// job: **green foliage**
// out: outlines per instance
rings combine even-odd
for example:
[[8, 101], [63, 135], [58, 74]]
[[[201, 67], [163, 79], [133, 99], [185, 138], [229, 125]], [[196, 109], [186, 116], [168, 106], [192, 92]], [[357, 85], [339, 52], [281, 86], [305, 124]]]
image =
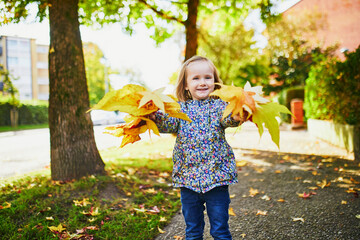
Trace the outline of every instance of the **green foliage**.
[[359, 67], [360, 63], [360, 46], [355, 51], [346, 54], [346, 60], [342, 62], [334, 58], [329, 58], [321, 54], [317, 55], [317, 64], [312, 66], [309, 77], [306, 81], [305, 107], [306, 113], [306, 117], [310, 118], [326, 120], [332, 120], [337, 123], [346, 124], [360, 124], [360, 71]]
[[[281, 105], [285, 105], [287, 108], [291, 110], [291, 100], [295, 99], [299, 99], [303, 101], [304, 101], [304, 87], [302, 86], [298, 86], [296, 87], [292, 87], [285, 89], [284, 89], [279, 93], [278, 97], [278, 101]], [[283, 114], [281, 113], [280, 115], [282, 120], [286, 122], [290, 122], [291, 118], [291, 116], [287, 114]]]
[[108, 74], [109, 70], [107, 66], [106, 66], [100, 61], [103, 57], [103, 53], [99, 47], [95, 44], [91, 43], [85, 43], [83, 48], [84, 50], [85, 68], [88, 87], [90, 106], [95, 104], [100, 101], [100, 100], [105, 94], [105, 78], [109, 79], [108, 78]]
[[311, 65], [314, 64], [313, 55], [322, 52], [330, 55], [334, 53], [335, 47], [324, 50], [318, 47], [312, 47], [320, 44], [317, 42], [308, 42], [308, 36], [316, 35], [316, 32], [324, 26], [324, 17], [322, 13], [311, 11], [313, 12], [306, 12], [299, 16], [294, 16], [290, 15], [277, 18], [267, 22], [266, 35], [268, 39], [268, 44], [264, 50], [264, 54], [269, 57], [270, 61], [271, 74], [271, 78], [276, 81], [276, 84], [270, 84], [270, 80], [264, 87], [264, 92], [279, 92], [283, 89], [295, 86], [304, 86], [310, 70]]
[[19, 125], [30, 125], [43, 124], [48, 123], [48, 103], [44, 101], [23, 101], [16, 105], [12, 105], [12, 100], [8, 97], [2, 97], [0, 100], [0, 126], [11, 126], [10, 117], [10, 113], [11, 109], [16, 108], [19, 113]]
[[219, 71], [221, 78], [225, 84], [233, 84], [243, 86], [246, 82], [240, 81], [242, 80], [239, 76], [239, 69], [243, 68], [244, 70], [247, 64], [253, 64], [256, 60], [255, 56], [256, 56], [258, 49], [252, 47], [255, 42], [253, 41], [254, 31], [252, 30], [246, 30], [242, 23], [238, 25], [231, 31], [220, 31], [212, 33], [209, 33], [207, 29], [213, 28], [213, 22], [209, 18], [200, 30], [200, 43], [199, 54], [205, 56], [212, 60]]

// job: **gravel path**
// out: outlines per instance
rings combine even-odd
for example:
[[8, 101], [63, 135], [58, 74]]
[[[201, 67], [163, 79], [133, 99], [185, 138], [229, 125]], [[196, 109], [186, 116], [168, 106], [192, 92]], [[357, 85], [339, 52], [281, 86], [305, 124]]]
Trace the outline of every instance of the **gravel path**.
[[[255, 126], [248, 124], [240, 132], [233, 134], [228, 134], [228, 141], [234, 149], [239, 167], [239, 183], [230, 187], [232, 215], [230, 217], [230, 229], [234, 239], [325, 239], [352, 239], [356, 240], [360, 239], [360, 200], [359, 196], [360, 188], [360, 165], [354, 163], [352, 154], [313, 137], [305, 130], [290, 131], [287, 127], [281, 127], [281, 135], [280, 152], [271, 141], [267, 132], [260, 140]], [[184, 234], [185, 224], [181, 213], [179, 212], [165, 229], [165, 233], [159, 235], [155, 240], [170, 239], [185, 239]], [[209, 233], [209, 225], [207, 221], [204, 239], [212, 239]]]

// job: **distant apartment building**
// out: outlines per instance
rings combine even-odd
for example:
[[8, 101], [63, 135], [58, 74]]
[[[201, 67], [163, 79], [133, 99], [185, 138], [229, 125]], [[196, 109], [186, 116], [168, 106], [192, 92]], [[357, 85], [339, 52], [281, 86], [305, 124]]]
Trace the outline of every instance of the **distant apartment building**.
[[48, 100], [49, 94], [48, 62], [48, 53], [49, 47], [46, 45], [42, 45], [36, 44], [35, 39], [10, 36], [0, 36], [0, 64], [5, 70], [9, 71], [13, 84], [18, 89], [20, 100], [27, 100], [33, 99], [44, 100]]
[[319, 40], [323, 45], [324, 48], [335, 44], [339, 44], [339, 49], [337, 53], [338, 56], [343, 57], [342, 51], [353, 51], [360, 45], [360, 0], [301, 0], [295, 4], [284, 12], [282, 16], [286, 17], [295, 16], [299, 14], [302, 14], [306, 11], [320, 12], [325, 18], [325, 23], [323, 28], [318, 30], [316, 36], [308, 36], [314, 40]]

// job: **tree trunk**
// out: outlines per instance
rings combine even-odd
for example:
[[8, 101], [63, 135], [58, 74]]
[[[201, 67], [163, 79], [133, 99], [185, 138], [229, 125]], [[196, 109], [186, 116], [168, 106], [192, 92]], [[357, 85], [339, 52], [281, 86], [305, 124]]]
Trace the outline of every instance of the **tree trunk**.
[[86, 112], [89, 108], [89, 98], [86, 79], [82, 46], [78, 17], [78, 0], [50, 0], [49, 14], [50, 20], [50, 40], [49, 63], [50, 94], [49, 101], [49, 120], [51, 151], [51, 175], [53, 180], [58, 180], [65, 181], [73, 179], [78, 179], [84, 176], [94, 174], [104, 174], [104, 164], [99, 154], [94, 138], [93, 125], [90, 118], [90, 115]]
[[198, 37], [197, 20], [199, 1], [200, 0], [189, 0], [187, 4], [188, 6], [188, 17], [185, 23], [186, 33], [186, 42], [185, 57], [185, 61], [195, 55], [196, 55], [198, 46]]

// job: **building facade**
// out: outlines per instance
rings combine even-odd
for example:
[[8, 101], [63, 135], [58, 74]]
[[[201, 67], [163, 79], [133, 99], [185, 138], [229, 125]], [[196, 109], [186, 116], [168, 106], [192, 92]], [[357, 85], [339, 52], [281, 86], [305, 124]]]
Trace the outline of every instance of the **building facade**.
[[0, 36], [0, 65], [10, 73], [10, 76], [14, 86], [19, 90], [19, 98], [22, 100], [38, 99], [39, 100], [48, 100], [49, 94], [48, 60], [48, 53], [49, 47], [46, 45], [37, 45], [34, 39], [9, 36]]
[[348, 51], [353, 51], [360, 45], [360, 0], [301, 0], [295, 4], [284, 12], [283, 13], [283, 17], [295, 16], [303, 13], [306, 11], [317, 11], [324, 15], [325, 23], [323, 27], [317, 31], [316, 36], [310, 36], [322, 43], [323, 47], [327, 47], [335, 44], [339, 44], [339, 48], [337, 51], [337, 55], [343, 59], [343, 52]]

